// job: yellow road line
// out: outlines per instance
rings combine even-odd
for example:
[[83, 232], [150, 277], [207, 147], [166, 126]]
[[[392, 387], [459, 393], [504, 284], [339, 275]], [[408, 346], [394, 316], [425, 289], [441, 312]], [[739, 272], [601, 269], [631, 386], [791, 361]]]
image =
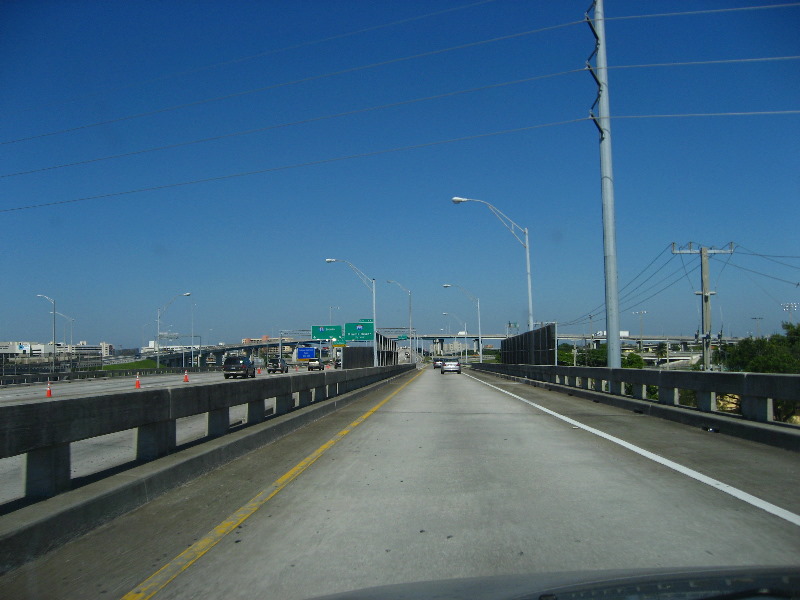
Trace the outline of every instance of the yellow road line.
[[425, 371], [419, 371], [415, 376], [350, 424], [325, 443], [262, 491], [200, 539], [124, 596], [120, 600], [146, 600], [151, 598], [212, 548], [228, 534], [235, 529], [302, 473], [328, 450], [378, 410]]

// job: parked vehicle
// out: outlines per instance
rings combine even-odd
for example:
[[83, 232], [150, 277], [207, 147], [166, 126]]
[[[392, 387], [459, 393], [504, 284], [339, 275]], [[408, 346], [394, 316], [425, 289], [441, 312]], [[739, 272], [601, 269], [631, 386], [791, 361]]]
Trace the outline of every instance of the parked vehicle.
[[288, 373], [289, 369], [288, 364], [285, 359], [281, 358], [270, 358], [267, 365], [267, 373], [275, 373], [279, 372], [284, 373]]
[[250, 377], [255, 378], [256, 374], [255, 366], [249, 358], [245, 356], [230, 356], [224, 359], [223, 368], [224, 379], [227, 379], [231, 377], [239, 377], [243, 378]]

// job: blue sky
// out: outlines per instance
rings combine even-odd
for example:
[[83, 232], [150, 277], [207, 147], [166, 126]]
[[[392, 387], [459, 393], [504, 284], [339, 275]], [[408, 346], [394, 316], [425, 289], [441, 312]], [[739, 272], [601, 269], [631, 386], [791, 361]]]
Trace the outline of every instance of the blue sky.
[[[441, 284], [456, 283], [481, 299], [483, 333], [502, 333], [510, 320], [525, 324], [527, 309], [524, 250], [484, 206], [449, 202], [456, 195], [489, 201], [530, 232], [535, 321], [559, 321], [562, 331], [583, 332], [605, 328], [598, 132], [587, 117], [597, 90], [584, 65], [594, 41], [582, 19], [589, 0], [430, 0], [246, 2], [49, 2], [29, 0], [0, 4], [0, 205], [4, 253], [0, 340], [50, 340], [50, 305], [36, 294], [54, 297], [58, 311], [74, 319], [74, 339], [131, 347], [153, 338], [157, 310], [183, 291], [162, 317], [163, 329], [188, 335], [192, 324], [204, 341], [227, 342], [320, 324], [370, 317], [372, 295], [344, 264], [325, 264], [326, 256], [348, 260], [377, 281], [378, 327], [407, 325], [407, 295], [386, 279], [396, 280], [413, 292], [415, 326], [424, 334], [455, 326], [442, 312], [458, 314], [476, 332], [475, 307], [463, 293]], [[713, 329], [736, 335], [777, 332], [788, 315], [780, 304], [800, 301], [800, 247], [797, 234], [800, 188], [800, 4], [754, 0], [606, 0], [606, 9], [622, 329], [638, 333], [641, 310], [645, 333], [693, 335], [699, 323], [699, 257], [671, 254], [670, 243], [737, 248], [711, 261]], [[777, 9], [701, 12], [776, 4]], [[66, 320], [59, 318], [57, 338], [64, 338]]]

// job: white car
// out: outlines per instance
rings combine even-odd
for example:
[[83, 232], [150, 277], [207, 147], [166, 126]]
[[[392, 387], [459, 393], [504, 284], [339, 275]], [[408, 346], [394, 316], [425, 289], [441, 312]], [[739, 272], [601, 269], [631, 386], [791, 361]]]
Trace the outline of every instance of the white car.
[[461, 373], [461, 366], [460, 361], [456, 358], [447, 358], [443, 360], [441, 367], [441, 373], [444, 374], [447, 372]]

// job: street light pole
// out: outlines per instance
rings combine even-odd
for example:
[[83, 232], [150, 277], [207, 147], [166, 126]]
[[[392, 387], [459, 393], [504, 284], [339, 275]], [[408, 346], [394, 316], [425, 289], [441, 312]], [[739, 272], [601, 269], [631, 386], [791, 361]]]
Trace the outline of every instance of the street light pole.
[[[467, 341], [467, 333], [468, 333], [466, 320], [463, 320], [464, 324], [464, 360], [465, 364], [469, 362], [468, 358], [467, 349], [468, 346]], [[450, 316], [454, 318], [459, 325], [462, 320], [459, 316], [453, 313], [443, 312], [442, 314], [446, 316]], [[454, 340], [458, 340], [458, 332], [454, 335]]]
[[342, 262], [348, 265], [356, 274], [368, 289], [371, 289], [372, 297], [373, 329], [373, 366], [378, 367], [377, 331], [376, 314], [376, 302], [375, 279], [369, 277], [347, 260], [331, 258], [325, 259], [326, 263]]
[[479, 358], [479, 362], [483, 363], [482, 349], [483, 347], [482, 342], [481, 321], [480, 300], [458, 284], [443, 284], [443, 287], [447, 288], [452, 287], [457, 287], [469, 298], [477, 304], [478, 328], [478, 340]]
[[73, 345], [73, 325], [75, 319], [68, 316], [62, 313], [58, 312], [57, 314], [62, 317], [69, 321], [70, 329], [70, 343], [68, 349], [68, 358], [70, 366], [70, 369], [72, 369]]
[[53, 309], [52, 332], [52, 373], [55, 373], [56, 341], [56, 305], [55, 301], [51, 298], [45, 295], [41, 294], [37, 294], [37, 297], [41, 297], [51, 302]]
[[[452, 197], [452, 203], [457, 204], [465, 202], [477, 202], [486, 205], [489, 209], [522, 245], [525, 249], [526, 261], [526, 269], [528, 300], [528, 331], [533, 331], [532, 284], [530, 256], [530, 249], [528, 228], [522, 228], [493, 205], [483, 200], [456, 197]], [[517, 232], [518, 230], [523, 236], [522, 240]]]
[[185, 292], [187, 293], [179, 294], [174, 297], [165, 305], [161, 308], [157, 309], [157, 320], [156, 343], [157, 368], [160, 368], [160, 340], [161, 336], [160, 327], [160, 316], [164, 313], [171, 303], [178, 298], [184, 296], [191, 296], [191, 292]]
[[635, 311], [631, 314], [639, 315], [640, 327], [640, 335], [639, 348], [640, 352], [643, 352], [643, 317], [648, 311]]
[[191, 346], [191, 366], [193, 367], [195, 366], [194, 361], [194, 311], [195, 303], [191, 303], [191, 343], [190, 341]]
[[780, 303], [784, 311], [788, 312], [789, 316], [789, 323], [792, 324], [793, 322], [792, 314], [798, 307], [798, 302], [789, 302], [787, 303]]
[[329, 320], [328, 325], [333, 325], [332, 320], [332, 311], [333, 309], [340, 310], [340, 307], [338, 306], [329, 306]]
[[409, 332], [408, 334], [409, 344], [411, 348], [411, 362], [415, 364], [416, 363], [415, 356], [415, 344], [412, 338], [412, 295], [411, 291], [406, 288], [401, 284], [394, 280], [387, 280], [387, 283], [393, 283], [397, 285], [408, 294], [409, 308], [409, 326], [408, 328]]

